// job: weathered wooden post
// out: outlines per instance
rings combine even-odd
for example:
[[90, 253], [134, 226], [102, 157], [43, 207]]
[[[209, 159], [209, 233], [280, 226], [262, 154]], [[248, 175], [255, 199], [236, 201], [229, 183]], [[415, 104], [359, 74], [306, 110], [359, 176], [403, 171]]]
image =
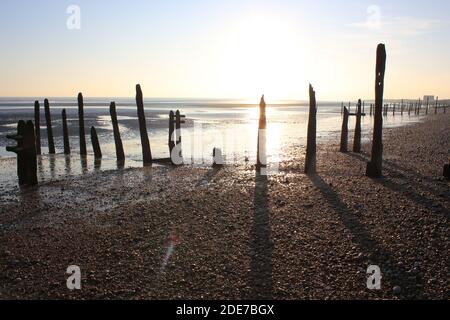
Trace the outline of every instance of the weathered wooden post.
[[68, 129], [67, 120], [66, 110], [64, 108], [62, 111], [63, 135], [64, 151], [65, 156], [66, 155], [69, 155], [71, 152], [70, 148], [69, 135]]
[[258, 130], [257, 153], [257, 160], [256, 169], [259, 170], [266, 167], [267, 165], [266, 142], [266, 132], [267, 126], [266, 109], [266, 105], [264, 95], [261, 98], [259, 107], [260, 109], [259, 121]]
[[358, 153], [362, 152], [361, 151], [361, 119], [362, 115], [361, 110], [361, 100], [358, 100], [358, 104], [356, 116], [356, 122], [354, 138], [353, 152]]
[[224, 165], [224, 161], [223, 157], [222, 150], [218, 148], [214, 148], [213, 151], [213, 167], [216, 168], [222, 167]]
[[305, 162], [305, 174], [316, 174], [316, 149], [317, 148], [316, 143], [316, 136], [317, 118], [316, 120], [317, 113], [317, 109], [315, 91], [310, 83], [309, 90], [310, 101], [309, 116], [308, 125], [307, 140], [307, 144]]
[[95, 159], [98, 160], [102, 158], [102, 154], [101, 150], [100, 145], [95, 127], [91, 127], [91, 140], [93, 148], [94, 154]]
[[49, 150], [49, 154], [55, 154], [55, 148], [53, 134], [51, 119], [51, 116], [49, 103], [48, 99], [45, 99], [44, 101], [45, 113], [47, 129], [48, 145]]
[[367, 165], [366, 173], [367, 177], [378, 178], [382, 176], [382, 159], [383, 149], [382, 136], [383, 120], [381, 112], [382, 112], [384, 85], [384, 81], [386, 62], [386, 50], [384, 44], [379, 44], [377, 50], [376, 72], [375, 91], [375, 117], [373, 134], [373, 138], [371, 160]]
[[347, 151], [348, 153], [348, 124], [349, 114], [348, 109], [344, 107], [344, 113], [342, 126], [341, 135], [340, 152], [346, 153]]
[[124, 163], [125, 161], [125, 157], [122, 140], [120, 134], [120, 132], [117, 117], [116, 106], [115, 102], [111, 102], [110, 107], [110, 114], [112, 121], [113, 128], [113, 132], [115, 144], [117, 162], [120, 163]]
[[173, 111], [171, 110], [169, 114], [169, 138], [168, 142], [169, 150], [169, 156], [172, 157], [172, 152], [175, 146], [176, 137], [175, 132], [175, 115]]
[[179, 110], [177, 110], [175, 114], [176, 122], [175, 121], [176, 139], [176, 145], [178, 146], [179, 154], [180, 159], [183, 159], [182, 150], [182, 143], [181, 128], [181, 124], [186, 122], [180, 120], [186, 116], [182, 116]]
[[25, 122], [22, 120], [18, 122], [17, 131], [17, 135], [8, 135], [7, 138], [17, 141], [17, 146], [9, 146], [5, 148], [9, 152], [13, 152], [17, 154], [17, 171], [20, 186], [29, 185], [35, 185], [38, 183], [37, 176], [37, 159], [36, 146], [35, 129], [32, 121]]
[[86, 141], [85, 136], [84, 115], [84, 104], [83, 97], [82, 93], [79, 93], [77, 98], [78, 104], [79, 127], [79, 134], [80, 154], [84, 158], [87, 154]]
[[143, 96], [141, 88], [138, 83], [136, 86], [136, 95], [137, 111], [139, 122], [141, 141], [144, 165], [148, 165], [152, 163], [152, 157], [149, 139], [147, 130], [145, 114], [144, 109]]
[[36, 149], [36, 153], [37, 155], [41, 155], [41, 150], [40, 131], [40, 106], [39, 101], [35, 101], [34, 109], [35, 125], [35, 129]]

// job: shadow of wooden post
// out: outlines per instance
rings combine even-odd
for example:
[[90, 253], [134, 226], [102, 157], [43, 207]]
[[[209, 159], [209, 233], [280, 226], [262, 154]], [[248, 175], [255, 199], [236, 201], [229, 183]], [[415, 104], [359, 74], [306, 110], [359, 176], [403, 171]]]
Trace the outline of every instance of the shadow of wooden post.
[[116, 106], [115, 102], [111, 102], [110, 107], [110, 114], [112, 122], [114, 139], [115, 143], [116, 156], [118, 165], [119, 164], [123, 164], [125, 161], [125, 157], [122, 140], [121, 138], [117, 117]]
[[83, 158], [87, 155], [86, 140], [85, 136], [84, 115], [84, 104], [83, 97], [82, 93], [79, 93], [77, 99], [78, 103], [78, 107], [79, 127], [79, 134], [80, 154]]
[[35, 101], [34, 108], [35, 125], [35, 129], [36, 149], [36, 153], [37, 155], [41, 155], [41, 150], [40, 131], [40, 106], [39, 101]]
[[45, 99], [44, 102], [45, 113], [47, 130], [48, 146], [49, 150], [49, 154], [55, 154], [55, 148], [53, 134], [51, 118], [50, 108], [48, 99]]
[[359, 98], [356, 116], [356, 121], [354, 137], [353, 152], [358, 153], [362, 152], [361, 151], [361, 133], [362, 135], [361, 122], [362, 115], [361, 108], [361, 101]]
[[68, 156], [71, 152], [70, 148], [69, 135], [67, 121], [66, 109], [63, 109], [62, 112], [63, 133], [64, 154]]
[[386, 63], [386, 50], [384, 44], [379, 44], [377, 50], [376, 72], [375, 91], [375, 117], [374, 124], [372, 148], [371, 161], [367, 164], [366, 175], [373, 178], [378, 178], [382, 176], [382, 160], [383, 152], [382, 133], [383, 125], [382, 108], [383, 104], [384, 82]]
[[100, 145], [95, 127], [91, 127], [91, 140], [93, 148], [94, 154], [95, 159], [98, 160], [102, 158], [102, 154]]
[[308, 123], [307, 140], [307, 144], [305, 162], [305, 174], [316, 174], [316, 155], [317, 149], [316, 142], [317, 120], [317, 112], [316, 97], [315, 92], [311, 84], [309, 86], [309, 96], [310, 100], [309, 115]]
[[341, 133], [340, 152], [344, 153], [348, 152], [348, 125], [349, 113], [347, 108], [345, 106], [344, 109], [344, 113], [342, 126]]
[[142, 149], [144, 166], [152, 163], [152, 157], [149, 139], [148, 136], [146, 121], [144, 108], [143, 97], [141, 87], [138, 83], [136, 86], [136, 97], [137, 111], [139, 122], [140, 133]]

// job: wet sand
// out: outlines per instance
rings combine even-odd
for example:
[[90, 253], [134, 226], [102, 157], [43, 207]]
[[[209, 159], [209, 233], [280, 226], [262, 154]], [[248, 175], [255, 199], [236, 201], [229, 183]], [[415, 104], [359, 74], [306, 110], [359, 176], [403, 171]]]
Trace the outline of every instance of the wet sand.
[[[438, 114], [419, 124], [385, 130], [385, 178], [372, 180], [364, 176], [370, 145], [364, 144], [364, 154], [340, 154], [336, 143], [321, 144], [318, 151], [318, 175], [310, 177], [303, 174], [304, 147], [294, 145], [287, 151], [294, 160], [281, 163], [279, 174], [266, 177], [256, 175], [252, 165], [228, 166], [220, 170], [188, 167], [159, 167], [98, 172], [44, 183], [38, 188], [15, 193], [1, 198], [0, 219], [0, 299], [20, 298], [33, 299], [246, 299], [450, 299], [449, 269], [450, 243], [449, 236], [450, 184], [442, 178], [443, 165], [448, 161], [450, 146], [450, 115]], [[366, 270], [369, 265], [379, 265], [383, 274], [381, 291], [371, 291], [366, 288]], [[70, 292], [66, 286], [66, 270], [69, 265], [79, 265], [82, 273], [82, 290]]]

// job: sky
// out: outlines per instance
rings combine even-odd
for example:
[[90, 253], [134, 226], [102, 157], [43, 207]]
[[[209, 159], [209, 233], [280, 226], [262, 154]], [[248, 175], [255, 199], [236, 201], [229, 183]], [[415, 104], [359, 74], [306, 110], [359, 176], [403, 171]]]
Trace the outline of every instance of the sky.
[[283, 0], [274, 1], [218, 0], [165, 0], [161, 1], [143, 0], [0, 0], [0, 97], [71, 97], [82, 91], [86, 97], [133, 97], [136, 83], [141, 83], [145, 97], [178, 98], [217, 98], [257, 100], [263, 92], [269, 99], [294, 100], [308, 99], [308, 83], [314, 85], [318, 100], [372, 99], [374, 94], [375, 55], [377, 43], [385, 43], [388, 57], [385, 90], [385, 98], [419, 98], [426, 94], [450, 98], [450, 0], [410, 0], [387, 1]]

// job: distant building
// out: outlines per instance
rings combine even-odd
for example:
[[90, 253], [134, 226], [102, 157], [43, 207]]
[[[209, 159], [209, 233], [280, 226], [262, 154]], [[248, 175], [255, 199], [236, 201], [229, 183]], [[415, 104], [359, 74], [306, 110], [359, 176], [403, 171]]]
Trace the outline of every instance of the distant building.
[[427, 100], [427, 98], [429, 102], [434, 102], [435, 100], [435, 96], [429, 95], [424, 95], [423, 100], [425, 103]]

